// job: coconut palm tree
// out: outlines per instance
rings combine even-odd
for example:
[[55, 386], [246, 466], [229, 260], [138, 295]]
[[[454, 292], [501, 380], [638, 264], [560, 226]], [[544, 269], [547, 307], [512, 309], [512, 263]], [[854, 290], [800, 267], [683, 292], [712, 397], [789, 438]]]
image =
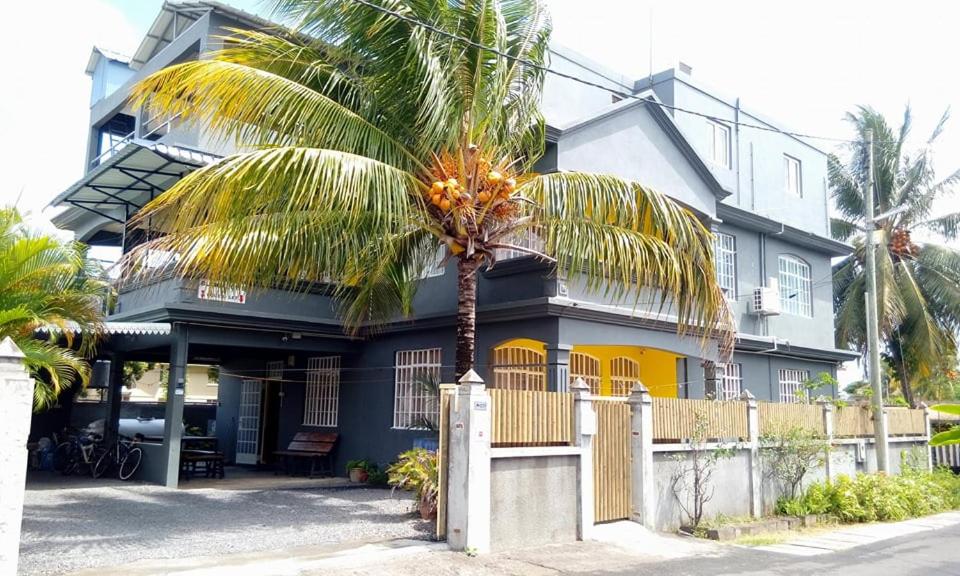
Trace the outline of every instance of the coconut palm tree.
[[[97, 279], [88, 267], [84, 251], [80, 245], [31, 231], [25, 226], [19, 212], [13, 208], [0, 208], [0, 339], [10, 336], [25, 356], [25, 363], [36, 381], [34, 400], [35, 410], [41, 410], [55, 404], [60, 393], [76, 383], [86, 384], [90, 371], [89, 365], [83, 357], [95, 344], [102, 317], [103, 298], [107, 291], [107, 285]], [[80, 339], [78, 349], [72, 349], [75, 331], [79, 328], [87, 336]], [[46, 327], [50, 340], [37, 339], [37, 330]], [[67, 347], [58, 344], [57, 338], [65, 338]]]
[[[710, 233], [690, 211], [641, 184], [606, 175], [579, 173], [536, 174], [531, 169], [544, 150], [545, 123], [539, 108], [551, 25], [546, 9], [539, 0], [494, 0], [462, 3], [443, 0], [279, 0], [274, 15], [293, 27], [268, 33], [232, 30], [224, 49], [207, 58], [168, 67], [146, 78], [134, 91], [138, 105], [206, 127], [243, 150], [188, 175], [140, 211], [137, 222], [163, 233], [128, 255], [128, 275], [138, 275], [137, 260], [150, 250], [176, 254], [175, 272], [227, 285], [268, 286], [296, 289], [327, 281], [335, 285], [345, 324], [354, 329], [408, 312], [418, 277], [438, 256], [457, 261], [458, 289], [456, 374], [464, 374], [474, 363], [477, 270], [495, 265], [497, 249], [513, 249], [552, 262], [560, 272], [577, 271], [594, 289], [671, 309], [683, 331], [693, 328], [701, 335], [730, 334], [729, 313], [714, 279]], [[535, 249], [511, 241], [531, 234], [543, 242]], [[638, 283], [646, 288], [642, 296], [630, 287]]]
[[[840, 240], [854, 239], [855, 253], [834, 267], [834, 289], [838, 345], [865, 350], [865, 251], [861, 231], [865, 227], [863, 191], [867, 168], [866, 130], [872, 130], [875, 138], [875, 202], [877, 214], [901, 208], [899, 212], [878, 222], [877, 267], [878, 314], [886, 359], [897, 371], [905, 400], [914, 405], [910, 381], [918, 377], [926, 377], [939, 365], [941, 357], [955, 352], [957, 331], [960, 323], [960, 251], [945, 242], [957, 239], [960, 228], [960, 211], [934, 215], [933, 210], [938, 201], [954, 191], [960, 179], [960, 170], [941, 180], [936, 179], [933, 166], [931, 146], [942, 131], [948, 115], [944, 114], [924, 148], [913, 154], [906, 153], [905, 144], [911, 128], [911, 114], [908, 106], [899, 130], [894, 130], [879, 113], [866, 106], [847, 116], [857, 135], [857, 140], [849, 145], [846, 163], [833, 154], [829, 160], [829, 181], [840, 217], [832, 219], [833, 236]], [[944, 242], [920, 241], [920, 237]]]

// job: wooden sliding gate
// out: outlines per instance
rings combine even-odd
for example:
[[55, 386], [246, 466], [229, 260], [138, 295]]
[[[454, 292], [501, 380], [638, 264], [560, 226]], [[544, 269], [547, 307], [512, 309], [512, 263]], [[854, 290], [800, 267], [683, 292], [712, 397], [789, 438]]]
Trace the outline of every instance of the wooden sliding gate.
[[630, 518], [631, 510], [631, 410], [624, 398], [612, 398], [594, 397], [592, 402], [597, 416], [597, 432], [593, 441], [593, 462], [595, 522], [599, 523]]

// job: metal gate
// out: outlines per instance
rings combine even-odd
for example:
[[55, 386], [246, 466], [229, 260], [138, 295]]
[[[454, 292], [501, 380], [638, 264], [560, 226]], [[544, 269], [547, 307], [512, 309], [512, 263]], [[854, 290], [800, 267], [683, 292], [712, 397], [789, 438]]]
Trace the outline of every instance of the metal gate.
[[244, 379], [241, 383], [241, 389], [237, 429], [237, 436], [235, 461], [239, 464], [256, 464], [259, 456], [259, 443], [262, 381], [252, 379]]
[[593, 443], [594, 489], [595, 522], [599, 523], [630, 518], [631, 509], [631, 410], [624, 398], [601, 398], [593, 397], [593, 404], [597, 418], [597, 431]]

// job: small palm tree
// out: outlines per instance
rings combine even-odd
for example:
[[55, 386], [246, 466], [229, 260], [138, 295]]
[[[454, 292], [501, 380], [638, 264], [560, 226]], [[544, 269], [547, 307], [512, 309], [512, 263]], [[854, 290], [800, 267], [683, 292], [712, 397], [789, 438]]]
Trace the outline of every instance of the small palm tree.
[[[85, 386], [91, 369], [83, 356], [93, 348], [102, 318], [103, 298], [107, 292], [107, 285], [97, 279], [86, 263], [85, 254], [80, 245], [30, 231], [26, 228], [18, 211], [12, 208], [1, 208], [0, 213], [0, 339], [10, 336], [25, 356], [25, 363], [36, 381], [34, 401], [35, 410], [42, 410], [55, 404], [60, 393], [78, 382]], [[87, 335], [79, 340], [79, 350], [68, 348], [74, 344], [74, 333], [77, 328]], [[47, 327], [51, 338], [46, 341], [37, 339], [37, 329]], [[59, 346], [56, 340], [63, 337], [68, 347]]]
[[[545, 124], [539, 108], [550, 29], [547, 11], [538, 0], [506, 0], [462, 3], [443, 0], [378, 0], [374, 3], [446, 32], [442, 34], [370, 7], [367, 2], [279, 0], [275, 14], [296, 28], [269, 33], [233, 30], [222, 51], [201, 60], [174, 65], [149, 76], [134, 91], [140, 106], [206, 126], [243, 150], [188, 175], [142, 210], [137, 221], [163, 234], [129, 254], [129, 274], [137, 275], [136, 260], [151, 251], [176, 254], [176, 272], [226, 285], [267, 286], [297, 289], [320, 283], [334, 283], [346, 326], [356, 329], [409, 311], [417, 278], [438, 257], [456, 260], [458, 279], [456, 374], [463, 374], [474, 365], [477, 271], [495, 265], [498, 249], [513, 249], [552, 262], [561, 273], [582, 273], [589, 286], [617, 297], [641, 294], [631, 286], [645, 286], [642, 297], [677, 315], [682, 331], [694, 326], [702, 335], [732, 334], [727, 306], [714, 280], [710, 233], [690, 211], [642, 185], [611, 176], [580, 173], [535, 174], [532, 169], [545, 147]], [[505, 57], [448, 36], [457, 35], [509, 55]], [[541, 242], [535, 249], [511, 240], [534, 236]]]
[[904, 210], [878, 222], [877, 268], [878, 316], [887, 359], [897, 371], [905, 400], [914, 406], [911, 379], [928, 376], [939, 364], [942, 356], [954, 353], [960, 320], [960, 251], [945, 244], [918, 241], [914, 234], [947, 241], [956, 240], [960, 231], [960, 211], [934, 217], [932, 211], [937, 200], [953, 192], [960, 179], [960, 170], [940, 181], [935, 178], [930, 147], [941, 133], [948, 116], [944, 115], [923, 149], [912, 155], [903, 149], [911, 128], [911, 115], [908, 107], [899, 130], [893, 130], [879, 113], [868, 107], [861, 107], [856, 114], [848, 114], [848, 119], [855, 128], [858, 140], [849, 146], [849, 159], [845, 164], [836, 155], [829, 158], [829, 180], [839, 213], [832, 223], [833, 237], [842, 240], [854, 239], [855, 252], [851, 257], [836, 265], [833, 274], [838, 345], [865, 350], [865, 250], [860, 230], [865, 227], [863, 191], [867, 173], [866, 130], [872, 130], [875, 138], [875, 202], [877, 214], [900, 208]]

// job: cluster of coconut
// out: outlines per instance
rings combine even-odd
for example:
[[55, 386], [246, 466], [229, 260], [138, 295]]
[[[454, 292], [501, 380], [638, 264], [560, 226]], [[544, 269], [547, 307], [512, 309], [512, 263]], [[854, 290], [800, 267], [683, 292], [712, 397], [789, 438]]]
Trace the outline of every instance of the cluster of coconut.
[[517, 180], [510, 172], [509, 167], [494, 165], [481, 153], [477, 146], [471, 145], [462, 156], [444, 153], [437, 157], [431, 171], [431, 179], [425, 193], [427, 202], [438, 210], [442, 218], [450, 214], [458, 216], [483, 213], [503, 217], [512, 210], [510, 199], [517, 186]]
[[899, 256], [911, 256], [916, 253], [917, 247], [912, 243], [911, 238], [910, 231], [903, 228], [897, 228], [891, 234], [891, 239], [889, 243], [889, 249], [895, 254]]

